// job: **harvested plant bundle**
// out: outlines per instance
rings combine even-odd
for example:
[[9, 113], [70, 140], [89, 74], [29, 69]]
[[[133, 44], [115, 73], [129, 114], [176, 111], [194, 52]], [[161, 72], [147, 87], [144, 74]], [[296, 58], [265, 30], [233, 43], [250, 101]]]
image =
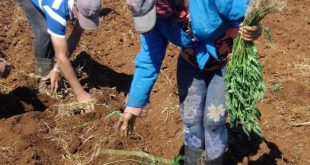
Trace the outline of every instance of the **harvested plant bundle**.
[[[244, 41], [239, 35], [234, 41], [232, 53], [232, 58], [227, 65], [225, 78], [227, 107], [230, 119], [230, 123], [231, 127], [235, 127], [241, 124], [243, 129], [246, 134], [253, 132], [263, 138], [263, 135], [258, 121], [261, 115], [256, 105], [257, 102], [262, 99], [266, 88], [262, 76], [262, 67], [259, 61], [257, 50], [253, 42]], [[263, 18], [268, 14], [283, 9], [286, 3], [282, 0], [251, 0], [251, 1], [244, 20], [242, 26], [249, 26], [258, 25]]]

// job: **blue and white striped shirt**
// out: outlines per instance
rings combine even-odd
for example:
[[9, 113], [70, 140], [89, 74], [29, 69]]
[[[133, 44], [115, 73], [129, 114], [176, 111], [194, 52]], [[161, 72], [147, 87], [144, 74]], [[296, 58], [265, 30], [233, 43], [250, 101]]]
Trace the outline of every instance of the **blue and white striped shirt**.
[[71, 12], [73, 5], [74, 0], [31, 0], [35, 7], [37, 7], [44, 15], [46, 19], [47, 23], [47, 28], [48, 26], [47, 32], [53, 36], [60, 38], [65, 38], [65, 33], [67, 21], [72, 17]]

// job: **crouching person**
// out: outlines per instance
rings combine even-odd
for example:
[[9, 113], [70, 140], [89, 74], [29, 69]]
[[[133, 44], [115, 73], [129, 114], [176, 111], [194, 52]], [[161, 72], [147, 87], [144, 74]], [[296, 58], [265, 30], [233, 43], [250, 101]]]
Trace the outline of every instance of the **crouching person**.
[[[61, 71], [69, 83], [79, 102], [86, 102], [91, 100], [91, 95], [83, 89], [75, 74], [74, 70], [69, 61], [69, 56], [74, 50], [81, 37], [84, 30], [92, 30], [97, 29], [99, 22], [99, 14], [101, 7], [100, 0], [18, 0], [21, 7], [28, 18], [32, 29], [33, 37], [33, 47], [35, 59], [36, 74], [45, 78], [41, 81], [50, 80], [51, 84], [51, 91], [54, 92], [58, 89], [58, 82], [60, 78], [60, 73]], [[76, 19], [73, 29], [67, 40], [66, 38], [65, 33], [67, 22], [71, 19]], [[54, 61], [54, 56], [56, 57]]]

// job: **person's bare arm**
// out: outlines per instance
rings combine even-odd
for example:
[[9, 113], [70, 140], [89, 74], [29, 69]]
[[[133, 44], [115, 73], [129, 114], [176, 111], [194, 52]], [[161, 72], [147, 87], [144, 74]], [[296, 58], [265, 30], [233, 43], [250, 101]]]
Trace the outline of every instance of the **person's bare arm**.
[[52, 36], [51, 35], [51, 39], [54, 47], [56, 59], [57, 59], [57, 64], [60, 68], [66, 79], [69, 83], [79, 102], [86, 102], [91, 100], [91, 95], [83, 89], [83, 88], [79, 81], [69, 60], [67, 55], [68, 53], [67, 40], [64, 38], [59, 38]]
[[[66, 49], [65, 51], [68, 50], [68, 53], [62, 52], [66, 54], [68, 59], [70, 56], [74, 51], [84, 31], [84, 29], [82, 29], [77, 21], [76, 21], [71, 33], [67, 41]], [[51, 88], [52, 92], [56, 92], [58, 88], [58, 83], [60, 76], [60, 67], [58, 63], [57, 62], [57, 58], [56, 56], [55, 61], [56, 61], [53, 68], [50, 72], [47, 77], [44, 78], [45, 80], [50, 79], [51, 83]]]

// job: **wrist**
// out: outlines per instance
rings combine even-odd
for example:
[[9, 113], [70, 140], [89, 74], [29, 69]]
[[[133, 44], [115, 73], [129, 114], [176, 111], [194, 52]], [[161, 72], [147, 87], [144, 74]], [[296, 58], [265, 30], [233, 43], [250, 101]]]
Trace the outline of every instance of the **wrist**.
[[135, 116], [141, 116], [142, 112], [142, 108], [127, 107], [124, 112], [125, 113], [129, 113]]
[[74, 91], [75, 94], [77, 98], [82, 98], [86, 95], [89, 95], [89, 93], [85, 91], [83, 87], [81, 85], [79, 88], [75, 88]]
[[62, 72], [61, 71], [60, 68], [55, 66], [56, 67], [53, 67], [52, 71], [58, 73]]

